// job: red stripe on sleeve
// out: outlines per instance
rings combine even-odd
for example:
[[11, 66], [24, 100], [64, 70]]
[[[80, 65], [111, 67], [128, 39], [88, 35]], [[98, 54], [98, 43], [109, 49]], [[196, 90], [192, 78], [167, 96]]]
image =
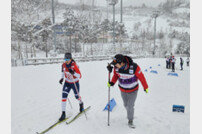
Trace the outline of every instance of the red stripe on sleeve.
[[115, 84], [119, 77], [115, 70], [115, 67], [113, 71], [114, 74], [111, 81], [112, 82]]
[[77, 65], [76, 64], [75, 62], [74, 64], [74, 69], [77, 74], [80, 74], [80, 79], [82, 77], [81, 73]]

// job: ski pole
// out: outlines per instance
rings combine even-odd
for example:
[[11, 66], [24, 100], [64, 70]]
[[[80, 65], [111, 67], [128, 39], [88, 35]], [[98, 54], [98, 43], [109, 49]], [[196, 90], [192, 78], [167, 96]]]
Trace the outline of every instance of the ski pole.
[[[110, 126], [110, 87], [108, 87], [108, 126]], [[108, 77], [108, 82], [110, 82], [110, 72], [109, 70]], [[109, 62], [108, 65], [110, 65]]]
[[67, 97], [69, 104], [72, 110], [72, 105], [68, 97]]
[[[74, 81], [73, 81], [76, 91], [78, 95], [78, 96], [83, 103], [83, 101], [81, 99], [80, 95], [78, 91], [78, 89]], [[84, 113], [87, 121], [87, 116], [85, 110], [84, 111]], [[72, 78], [73, 80], [73, 76], [72, 74]]]

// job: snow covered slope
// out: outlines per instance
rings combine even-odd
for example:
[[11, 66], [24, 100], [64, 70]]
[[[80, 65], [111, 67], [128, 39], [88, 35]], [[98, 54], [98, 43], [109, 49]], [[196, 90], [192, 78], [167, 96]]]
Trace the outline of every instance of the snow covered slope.
[[[107, 124], [107, 112], [103, 110], [107, 102], [108, 96], [107, 97], [108, 89], [106, 84], [108, 75], [106, 67], [108, 61], [80, 62], [79, 64], [82, 75], [82, 79], [80, 80], [81, 94], [85, 107], [90, 106], [92, 107], [87, 113], [88, 120], [87, 121], [84, 115], [68, 126], [64, 123], [59, 125], [46, 134], [62, 134], [66, 133], [73, 134], [135, 134], [133, 133], [142, 134], [189, 134], [190, 116], [190, 97], [189, 99], [190, 91], [190, 79], [189, 68], [185, 66], [183, 71], [179, 71], [179, 59], [177, 59], [176, 67], [176, 71], [179, 75], [179, 77], [169, 76], [166, 74], [171, 71], [165, 69], [165, 59], [134, 59], [134, 61], [138, 63], [142, 69], [148, 82], [149, 88], [149, 94], [144, 93], [142, 86], [140, 86], [137, 99], [135, 105], [135, 117], [134, 122], [136, 126], [136, 129], [130, 129], [127, 125], [126, 111], [123, 106], [122, 100], [120, 94], [117, 84], [111, 90], [111, 97], [116, 100], [117, 105], [111, 113], [110, 122], [110, 128]], [[58, 82], [61, 76], [60, 72], [61, 68], [61, 64], [54, 64], [50, 65], [29, 66], [17, 67], [13, 67], [11, 71], [12, 75], [12, 126], [12, 134], [32, 134], [36, 132], [40, 132], [52, 125], [61, 115], [61, 101], [62, 87]], [[67, 104], [67, 114], [72, 115], [76, 114], [79, 110], [79, 106], [77, 101], [74, 97], [73, 93], [71, 90], [69, 97], [74, 109], [71, 109], [69, 104]], [[172, 107], [173, 104], [185, 105], [185, 113], [172, 113]], [[150, 73], [150, 65], [153, 69], [158, 71], [158, 74], [154, 74]], [[148, 72], [143, 71], [148, 68]]]

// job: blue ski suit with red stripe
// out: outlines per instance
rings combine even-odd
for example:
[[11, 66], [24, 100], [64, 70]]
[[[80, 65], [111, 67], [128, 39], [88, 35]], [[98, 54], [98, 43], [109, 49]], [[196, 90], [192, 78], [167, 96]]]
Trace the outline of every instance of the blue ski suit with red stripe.
[[[62, 96], [62, 100], [63, 102], [66, 101], [68, 95], [71, 89], [73, 89], [74, 95], [75, 93], [75, 98], [79, 100], [80, 100], [82, 99], [78, 97], [80, 97], [78, 93], [79, 93], [80, 86], [79, 85], [79, 80], [81, 77], [81, 73], [75, 61], [73, 59], [69, 64], [65, 63], [62, 64], [62, 79], [65, 75], [65, 82], [63, 88]], [[69, 68], [70, 69], [74, 71], [74, 72], [73, 76], [69, 71]], [[76, 85], [76, 87], [74, 86]], [[75, 88], [77, 87], [77, 89]], [[75, 85], [74, 84], [75, 82]]]

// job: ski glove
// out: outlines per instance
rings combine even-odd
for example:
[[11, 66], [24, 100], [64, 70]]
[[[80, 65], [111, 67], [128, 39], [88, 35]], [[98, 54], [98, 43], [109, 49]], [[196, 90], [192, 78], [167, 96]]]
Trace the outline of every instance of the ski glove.
[[61, 78], [59, 82], [61, 85], [63, 82], [63, 78]]
[[109, 87], [114, 85], [114, 83], [112, 82], [108, 82], [107, 85]]
[[73, 76], [75, 72], [71, 69], [69, 69], [69, 71]]
[[147, 94], [148, 92], [148, 88], [144, 90]]
[[107, 66], [108, 71], [111, 73], [113, 68], [110, 64]]

